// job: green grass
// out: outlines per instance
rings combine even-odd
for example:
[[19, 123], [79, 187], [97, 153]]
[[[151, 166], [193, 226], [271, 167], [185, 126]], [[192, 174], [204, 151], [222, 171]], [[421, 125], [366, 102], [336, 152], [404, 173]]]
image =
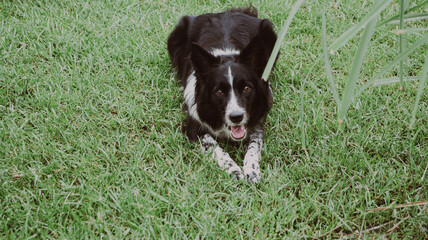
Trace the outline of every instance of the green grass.
[[[421, 93], [414, 128], [409, 128], [419, 81], [409, 81], [401, 92], [399, 84], [373, 86], [360, 93], [348, 109], [344, 126], [337, 125], [338, 111], [323, 64], [313, 65], [322, 55], [322, 1], [309, 1], [300, 8], [290, 26], [275, 69], [269, 77], [274, 89], [275, 100], [266, 125], [265, 149], [262, 154], [263, 181], [255, 186], [242, 181], [234, 181], [206, 156], [200, 153], [198, 145], [189, 143], [181, 133], [181, 122], [184, 117], [181, 108], [183, 98], [166, 50], [166, 38], [182, 15], [193, 15], [222, 10], [234, 6], [245, 6], [247, 1], [30, 1], [0, 1], [0, 238], [11, 239], [70, 239], [83, 238], [148, 239], [171, 238], [246, 239], [305, 238], [358, 238], [353, 233], [366, 231], [361, 238], [427, 239], [428, 224], [427, 205], [371, 212], [367, 209], [428, 200], [428, 116], [428, 102], [426, 90]], [[400, 49], [396, 35], [392, 33], [396, 26], [385, 24], [376, 29], [362, 64], [357, 84], [361, 86], [396, 57]], [[358, 0], [326, 3], [326, 45], [332, 44], [336, 38], [362, 20], [373, 6], [373, 1], [365, 1], [365, 6]], [[342, 94], [359, 40], [358, 34], [329, 57], [338, 92]], [[262, 17], [271, 19], [279, 31], [295, 1], [257, 1], [252, 1]], [[427, 48], [424, 44], [405, 59], [406, 74], [420, 77]], [[379, 23], [398, 15], [400, 8], [398, 0], [380, 13]], [[426, 28], [426, 21], [406, 22], [406, 29]], [[228, 148], [232, 157], [242, 164], [243, 150]], [[409, 47], [422, 37], [425, 32], [406, 35]], [[400, 76], [398, 64], [381, 77], [391, 78]], [[425, 8], [418, 8], [409, 14], [423, 13]], [[419, 4], [411, 0], [407, 10]], [[399, 226], [391, 232], [386, 232], [401, 221]]]

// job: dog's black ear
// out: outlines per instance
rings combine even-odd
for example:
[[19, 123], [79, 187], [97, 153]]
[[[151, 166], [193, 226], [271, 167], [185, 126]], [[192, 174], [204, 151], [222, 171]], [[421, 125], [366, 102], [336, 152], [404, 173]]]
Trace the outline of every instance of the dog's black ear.
[[199, 45], [195, 43], [192, 43], [191, 54], [191, 60], [193, 65], [195, 69], [198, 74], [204, 75], [208, 74], [209, 68], [219, 63], [219, 59], [208, 52]]
[[239, 61], [244, 64], [249, 65], [256, 73], [260, 78], [262, 74], [267, 63], [267, 60], [269, 56], [266, 56], [262, 41], [260, 37], [261, 36], [256, 35], [245, 48], [244, 48], [239, 57]]
[[242, 51], [239, 58], [240, 62], [248, 65], [253, 68], [259, 77], [261, 77], [269, 58], [274, 46], [277, 37], [273, 29], [271, 22], [265, 19], [260, 22], [259, 27], [259, 32]]

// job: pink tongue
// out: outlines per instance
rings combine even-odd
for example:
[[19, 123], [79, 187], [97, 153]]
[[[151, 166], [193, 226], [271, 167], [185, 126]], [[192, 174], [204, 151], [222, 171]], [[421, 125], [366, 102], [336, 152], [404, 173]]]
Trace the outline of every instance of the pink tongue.
[[231, 126], [232, 136], [236, 139], [240, 139], [244, 137], [245, 135], [245, 129], [244, 125], [239, 125], [241, 126]]

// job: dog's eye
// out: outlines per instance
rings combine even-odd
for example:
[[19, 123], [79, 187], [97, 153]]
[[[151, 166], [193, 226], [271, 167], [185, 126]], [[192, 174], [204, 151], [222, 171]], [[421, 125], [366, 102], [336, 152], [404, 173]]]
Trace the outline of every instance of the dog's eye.
[[222, 90], [221, 89], [217, 89], [219, 90], [216, 90], [215, 94], [218, 96], [222, 96], [224, 94]]
[[244, 93], [248, 93], [251, 92], [252, 88], [251, 90], [251, 87], [247, 86], [245, 86], [243, 90]]

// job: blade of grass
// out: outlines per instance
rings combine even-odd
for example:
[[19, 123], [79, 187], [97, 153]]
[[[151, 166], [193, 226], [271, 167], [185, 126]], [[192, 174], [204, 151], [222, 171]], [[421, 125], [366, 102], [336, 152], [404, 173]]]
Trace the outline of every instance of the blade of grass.
[[[403, 28], [403, 20], [405, 8], [404, 4], [404, 0], [400, 0], [400, 17], [399, 21], [400, 21], [399, 27], [399, 31], [401, 31]], [[403, 60], [401, 60], [399, 66], [400, 87], [401, 91], [404, 87], [404, 83], [403, 78], [404, 67]], [[399, 34], [398, 36], [399, 40], [399, 53], [402, 54], [404, 45], [403, 42], [404, 41], [403, 36], [404, 38], [403, 34]]]
[[385, 235], [386, 235], [392, 232], [397, 229], [400, 225], [401, 224], [411, 216], [408, 216], [406, 217], [396, 224], [391, 228], [390, 229], [386, 231]]
[[418, 105], [424, 88], [427, 81], [428, 63], [428, 52], [427, 50], [425, 58], [425, 62], [423, 66], [422, 72], [417, 94], [411, 120], [409, 128], [412, 129], [415, 122], [417, 109], [418, 109]]
[[[304, 91], [306, 80], [306, 78], [304, 82], [303, 80], [301, 83], [300, 94], [300, 111], [299, 115], [300, 119], [301, 135], [302, 149], [306, 150], [306, 137], [305, 133], [304, 116]], [[308, 74], [307, 77], [309, 74], [308, 72]]]
[[308, 158], [310, 158], [309, 157], [306, 151], [306, 142], [304, 127], [304, 121], [303, 117], [304, 113], [304, 89], [307, 81], [311, 73], [314, 68], [319, 62], [321, 58], [319, 56], [317, 59], [308, 72], [308, 73], [305, 78], [301, 84], [300, 97], [300, 113], [299, 113], [301, 128], [301, 133], [302, 149], [305, 150], [305, 152]]
[[[380, 79], [376, 80], [374, 84], [374, 86], [386, 85], [395, 83], [399, 83], [400, 82], [400, 78], [398, 77], [393, 77], [395, 78]], [[420, 77], [407, 77], [402, 80], [406, 81], [415, 81], [420, 79]]]
[[324, 59], [326, 72], [327, 72], [327, 76], [330, 83], [331, 90], [334, 98], [337, 104], [338, 108], [340, 108], [340, 102], [337, 89], [334, 82], [334, 79], [331, 66], [329, 59], [326, 41], [326, 24], [325, 9], [325, 5], [324, 3], [324, 8], [322, 14], [322, 43]]
[[406, 28], [408, 29], [403, 29], [401, 34], [409, 34], [407, 33], [411, 34], [427, 31], [428, 31], [428, 28]]
[[366, 27], [363, 32], [358, 48], [355, 54], [347, 82], [346, 82], [341, 104], [339, 110], [338, 116], [338, 120], [339, 124], [343, 123], [347, 111], [353, 99], [354, 91], [361, 67], [363, 60], [369, 44], [371, 38], [375, 30], [376, 25], [376, 21], [379, 15], [378, 13], [371, 21], [369, 21]]
[[426, 34], [420, 39], [414, 43], [401, 54], [397, 55], [393, 61], [392, 61], [384, 67], [375, 76], [359, 89], [355, 97], [356, 98], [366, 89], [372, 85], [375, 81], [379, 79], [382, 75], [393, 67], [401, 60], [405, 58], [414, 51], [423, 45], [428, 43], [428, 34]]
[[262, 80], [267, 81], [272, 70], [274, 64], [279, 52], [279, 50], [287, 32], [290, 25], [295, 15], [301, 6], [304, 2], [304, 0], [298, 0], [293, 7], [290, 12], [283, 26], [278, 39], [277, 40], [275, 44], [272, 52], [264, 71], [262, 75]]
[[[399, 18], [399, 14], [396, 15], [388, 19], [383, 21], [376, 26], [379, 27], [384, 25], [394, 20], [400, 19]], [[428, 0], [425, 0], [425, 1], [421, 3], [416, 6], [406, 10], [405, 13], [406, 15], [409, 11], [410, 12], [419, 8], [427, 4], [428, 4]]]
[[[428, 14], [426, 13], [422, 13], [424, 14], [417, 14], [407, 15], [403, 17], [403, 21], [405, 22], [409, 22], [421, 20], [428, 19]], [[400, 24], [400, 20], [393, 20], [388, 23], [389, 25]]]
[[419, 202], [414, 202], [402, 204], [393, 205], [385, 207], [380, 207], [372, 209], [367, 209], [366, 212], [372, 212], [383, 211], [387, 210], [403, 208], [408, 207], [423, 206], [428, 205], [428, 201], [417, 201]]
[[377, 1], [376, 5], [374, 6], [360, 22], [346, 31], [333, 42], [329, 47], [330, 51], [335, 51], [345, 44], [351, 39], [363, 28], [371, 21], [376, 18], [382, 10], [392, 2], [392, 0], [387, 0], [383, 1]]

